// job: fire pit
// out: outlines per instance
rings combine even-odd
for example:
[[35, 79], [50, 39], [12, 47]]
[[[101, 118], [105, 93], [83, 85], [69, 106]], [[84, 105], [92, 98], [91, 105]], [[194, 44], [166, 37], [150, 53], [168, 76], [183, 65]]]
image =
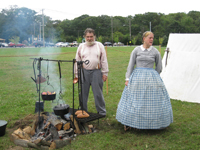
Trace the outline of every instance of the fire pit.
[[[41, 110], [39, 106], [38, 114], [38, 118], [33, 123], [32, 127], [27, 127], [23, 129], [19, 129], [15, 131], [12, 135], [14, 143], [17, 145], [39, 149], [44, 148], [56, 149], [64, 146], [71, 143], [71, 139], [77, 134], [86, 133], [90, 133], [95, 130], [92, 125], [87, 125], [86, 123], [97, 119], [106, 117], [95, 113], [89, 113], [88, 111], [89, 117], [87, 118], [77, 118], [74, 113], [75, 113], [76, 109], [74, 109], [74, 83], [72, 88], [73, 94], [73, 107], [71, 108], [65, 103], [59, 104], [53, 108], [53, 113], [44, 114], [43, 112], [41, 115]], [[73, 78], [74, 80], [74, 65], [76, 61], [74, 58], [73, 61], [55, 60], [44, 59], [40, 57], [39, 59], [35, 58], [34, 57], [33, 66], [34, 69], [34, 64], [38, 61], [38, 64], [39, 76], [41, 76], [41, 61], [54, 61], [58, 62], [59, 71], [60, 77], [60, 95], [59, 99], [61, 99], [62, 88], [61, 87], [61, 71], [60, 62], [72, 62], [73, 66], [72, 70]], [[36, 83], [37, 93], [39, 93], [39, 99], [38, 103], [40, 103], [41, 96], [44, 101], [49, 100], [54, 100], [57, 93], [44, 94], [46, 93], [40, 91], [40, 86], [41, 80], [39, 80], [39, 83]], [[78, 95], [79, 101], [79, 105], [82, 109], [82, 93], [81, 84], [84, 82], [79, 82], [82, 80], [81, 73], [82, 65], [80, 65], [78, 70], [79, 78], [78, 87], [79, 97]], [[36, 81], [35, 68], [34, 73], [35, 77], [34, 81]], [[70, 115], [66, 120], [65, 116], [70, 114]], [[81, 61], [82, 62], [78, 64], [86, 63]]]
[[[73, 123], [71, 121], [67, 121], [51, 113], [49, 113], [45, 112], [41, 114], [40, 119], [39, 121], [37, 116], [30, 117], [32, 116], [30, 115], [26, 116], [24, 120], [19, 121], [22, 122], [29, 122], [30, 125], [30, 123], [27, 118], [31, 120], [33, 120], [32, 125], [33, 126], [19, 126], [19, 128], [12, 133], [11, 137], [11, 141], [13, 141], [16, 145], [24, 147], [39, 149], [56, 149], [61, 148], [70, 144], [71, 144], [71, 140], [73, 140], [77, 135], [78, 134], [83, 134], [90, 133], [95, 131], [93, 125], [90, 125], [84, 124], [84, 129], [88, 128], [86, 129], [88, 130], [83, 130], [82, 126], [73, 127]], [[72, 121], [73, 119], [73, 115], [71, 115], [70, 117]], [[74, 121], [76, 122], [75, 118]]]

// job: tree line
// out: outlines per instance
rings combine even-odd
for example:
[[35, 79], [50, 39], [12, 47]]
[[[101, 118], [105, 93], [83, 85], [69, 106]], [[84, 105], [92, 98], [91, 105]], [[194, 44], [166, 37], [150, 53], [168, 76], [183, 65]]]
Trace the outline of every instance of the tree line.
[[10, 7], [9, 9], [3, 9], [0, 13], [0, 38], [5, 39], [6, 43], [14, 39], [18, 39], [19, 42], [26, 44], [31, 44], [34, 40], [38, 40], [44, 38], [46, 42], [70, 42], [75, 41], [81, 42], [83, 39], [83, 33], [85, 29], [89, 27], [94, 29], [96, 33], [97, 40], [103, 43], [106, 42], [121, 42], [125, 44], [132, 44], [137, 45], [141, 44], [142, 40], [142, 33], [151, 30], [154, 34], [154, 45], [166, 45], [168, 40], [169, 33], [200, 33], [200, 11], [191, 11], [188, 13], [181, 12], [179, 13], [174, 13], [166, 15], [161, 13], [157, 13], [149, 12], [142, 14], [137, 14], [134, 16], [130, 15], [126, 17], [118, 16], [113, 16], [113, 17], [105, 15], [97, 16], [90, 16], [86, 14], [71, 20], [66, 19], [62, 21], [58, 20], [52, 20], [50, 16], [38, 15], [35, 11], [25, 7], [19, 8], [15, 5]]

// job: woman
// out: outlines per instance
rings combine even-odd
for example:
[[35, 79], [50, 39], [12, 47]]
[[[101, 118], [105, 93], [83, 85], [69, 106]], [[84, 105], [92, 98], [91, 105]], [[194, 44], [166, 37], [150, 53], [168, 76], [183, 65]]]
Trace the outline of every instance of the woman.
[[[116, 119], [124, 125], [125, 132], [131, 127], [139, 129], [162, 129], [170, 125], [173, 121], [173, 116], [170, 98], [163, 82], [159, 75], [162, 69], [161, 56], [157, 49], [152, 46], [154, 37], [154, 33], [148, 31], [143, 34], [143, 44], [137, 47], [132, 51], [129, 63], [126, 74], [126, 78], [125, 87], [120, 100], [117, 110]], [[153, 68], [155, 63], [155, 70]], [[135, 70], [134, 68], [135, 64], [136, 66]]]

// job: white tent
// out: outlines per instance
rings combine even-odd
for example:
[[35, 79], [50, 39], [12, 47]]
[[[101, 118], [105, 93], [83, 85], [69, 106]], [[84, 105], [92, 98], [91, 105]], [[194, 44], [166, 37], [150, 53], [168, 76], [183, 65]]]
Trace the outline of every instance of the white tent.
[[[168, 58], [167, 56], [167, 52], [165, 52], [165, 53], [162, 60], [163, 70], [160, 75], [163, 80], [168, 91], [169, 95], [171, 99], [176, 99], [178, 100], [191, 102], [200, 103], [200, 34], [170, 34], [167, 46], [169, 49]], [[167, 61], [167, 66], [166, 64]]]

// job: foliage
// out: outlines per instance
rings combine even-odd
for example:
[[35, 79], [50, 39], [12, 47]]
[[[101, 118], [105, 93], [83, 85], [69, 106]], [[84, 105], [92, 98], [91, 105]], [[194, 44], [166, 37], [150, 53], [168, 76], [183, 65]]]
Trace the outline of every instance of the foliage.
[[77, 39], [76, 37], [76, 41], [79, 43], [82, 43], [82, 39], [83, 39], [80, 35]]
[[10, 40], [9, 38], [9, 41], [15, 44], [18, 44], [20, 40], [20, 37], [17, 36], [13, 36]]
[[101, 42], [102, 44], [103, 42], [103, 37], [101, 36], [100, 35], [97, 39], [97, 41]]
[[159, 45], [163, 45], [162, 44], [164, 40], [164, 38], [160, 37], [159, 38]]
[[135, 46], [138, 38], [137, 36], [134, 36], [132, 40], [132, 42]]
[[[149, 12], [142, 14], [137, 14], [134, 16], [123, 17], [119, 16], [113, 16], [113, 17], [105, 15], [98, 16], [96, 17], [85, 14], [72, 20], [66, 19], [62, 21], [58, 20], [53, 20], [48, 16], [38, 14], [34, 11], [25, 7], [19, 8], [16, 6], [11, 6], [10, 9], [3, 9], [0, 13], [0, 37], [4, 39], [8, 42], [11, 37], [16, 36], [20, 37], [20, 42], [25, 41], [23, 40], [33, 39], [42, 35], [43, 39], [43, 16], [44, 18], [44, 35], [45, 41], [50, 42], [56, 42], [61, 41], [66, 42], [70, 42], [74, 41], [81, 36], [86, 28], [91, 28], [95, 29], [96, 33], [96, 37], [102, 36], [102, 42], [106, 42], [108, 41], [115, 42], [119, 41], [123, 43], [127, 43], [130, 41], [130, 37], [138, 37], [136, 43], [133, 45], [139, 45], [141, 42], [140, 38], [143, 32], [150, 30], [150, 22], [151, 24], [151, 30], [154, 34], [154, 44], [156, 45], [160, 44], [159, 37], [168, 37], [170, 33], [200, 33], [200, 11], [191, 11], [187, 14], [183, 12], [178, 13], [174, 13], [166, 15], [161, 13], [155, 13]], [[164, 39], [162, 45], [166, 45], [166, 39]], [[114, 36], [112, 40], [112, 32]]]

